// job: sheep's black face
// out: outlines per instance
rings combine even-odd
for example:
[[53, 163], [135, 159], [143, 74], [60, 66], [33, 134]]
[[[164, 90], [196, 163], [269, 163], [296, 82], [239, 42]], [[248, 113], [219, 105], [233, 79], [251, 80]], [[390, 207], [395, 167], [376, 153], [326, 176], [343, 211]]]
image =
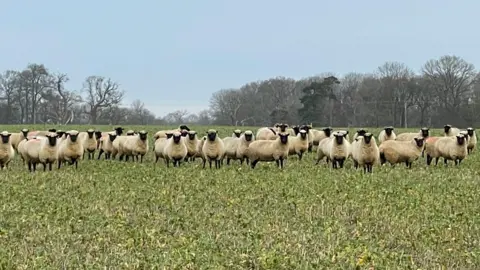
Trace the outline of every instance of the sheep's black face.
[[102, 132], [100, 131], [95, 131], [95, 136], [97, 140], [101, 138], [102, 136]]
[[289, 125], [283, 124], [279, 125], [279, 127], [281, 132], [285, 132], [288, 126]]
[[190, 140], [194, 140], [195, 139], [195, 135], [197, 134], [194, 133], [190, 133], [189, 132], [188, 137]]
[[387, 127], [384, 129], [386, 134], [389, 136], [392, 134], [393, 128]]
[[115, 134], [109, 134], [109, 140], [112, 142], [116, 139], [117, 135]]
[[336, 143], [340, 145], [341, 144], [343, 144], [344, 136], [346, 136], [346, 134], [336, 134], [334, 135], [335, 137]]
[[287, 144], [288, 142], [288, 138], [289, 134], [279, 134], [281, 143], [283, 144]]
[[24, 137], [27, 137], [29, 130], [28, 129], [25, 129], [21, 130], [21, 131]]
[[172, 138], [173, 134], [174, 133], [166, 133], [167, 139]]
[[445, 125], [444, 128], [445, 133], [448, 133], [451, 128], [451, 126], [449, 125]]
[[116, 127], [118, 128], [115, 128], [115, 131], [117, 135], [122, 135], [123, 133], [124, 128], [120, 127]]
[[48, 132], [56, 133], [57, 130], [53, 128], [51, 129], [49, 129]]
[[182, 130], [181, 132], [181, 136], [184, 137], [186, 137], [188, 135], [188, 131], [186, 130]]
[[328, 137], [330, 137], [330, 136], [332, 132], [332, 128], [328, 127], [329, 128], [324, 128], [323, 130], [324, 134]]
[[133, 132], [127, 132], [126, 136], [127, 135], [128, 136], [132, 136], [136, 134]]
[[370, 144], [372, 138], [372, 134], [370, 133], [365, 134], [363, 135], [365, 143], [368, 144]]
[[424, 139], [422, 138], [417, 138], [413, 139], [415, 140], [417, 146], [419, 147], [423, 147], [424, 143]]
[[50, 146], [55, 146], [57, 141], [57, 136], [47, 136], [48, 140]]
[[458, 145], [463, 145], [465, 142], [465, 137], [462, 135], [458, 135], [456, 136]]
[[88, 137], [90, 139], [92, 139], [94, 134], [94, 132], [92, 131], [87, 131]]
[[72, 142], [76, 142], [78, 137], [78, 134], [69, 134], [69, 136]]
[[300, 135], [302, 139], [306, 139], [307, 135], [307, 133], [305, 132], [300, 132], [301, 135]]
[[300, 128], [297, 126], [292, 127], [293, 131], [294, 129], [295, 135], [298, 135], [299, 131], [300, 133]]
[[246, 134], [244, 135], [245, 137], [246, 142], [247, 141], [251, 141], [253, 136], [253, 134]]
[[2, 138], [2, 143], [7, 144], [9, 141], [11, 134], [7, 134], [7, 135], [2, 134], [1, 136]]
[[145, 141], [147, 138], [147, 133], [145, 132], [141, 132], [140, 134], [139, 132], [139, 136], [140, 140]]
[[422, 130], [422, 136], [425, 138], [429, 137], [429, 129], [423, 128], [422, 128], [421, 132]]
[[182, 136], [180, 135], [173, 135], [173, 140], [175, 144], [181, 143], [180, 142]]
[[57, 133], [57, 138], [60, 138], [66, 133], [62, 131], [57, 131], [56, 135]]
[[467, 133], [471, 138], [474, 134], [474, 129], [472, 128], [468, 128], [467, 131]]
[[234, 132], [234, 135], [237, 137], [235, 138], [240, 138], [241, 134], [241, 132]]
[[216, 137], [217, 134], [213, 132], [211, 132], [207, 134], [207, 137], [209, 141], [215, 141]]
[[191, 130], [187, 127], [189, 126], [184, 125], [180, 125], [179, 128], [181, 130], [185, 130], [189, 131]]
[[359, 130], [357, 130], [358, 137], [359, 136], [364, 136], [366, 134], [367, 130], [361, 129]]

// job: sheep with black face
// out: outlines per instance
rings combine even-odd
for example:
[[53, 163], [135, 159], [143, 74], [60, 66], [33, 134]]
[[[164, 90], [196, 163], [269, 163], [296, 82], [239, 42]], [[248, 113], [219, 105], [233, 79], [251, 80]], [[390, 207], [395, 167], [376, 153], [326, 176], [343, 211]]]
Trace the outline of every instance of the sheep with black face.
[[269, 162], [276, 161], [277, 167], [284, 168], [284, 161], [288, 158], [289, 144], [289, 133], [278, 133], [278, 136], [276, 140], [257, 140], [253, 142], [248, 146], [246, 155], [250, 161], [250, 165], [253, 170], [259, 161], [265, 162]]
[[408, 141], [391, 140], [385, 141], [379, 146], [380, 160], [382, 165], [388, 162], [393, 165], [404, 162], [408, 168], [411, 168], [413, 161], [417, 160], [423, 152], [424, 148], [424, 144], [425, 138], [417, 135], [417, 136]]
[[62, 163], [66, 163], [67, 162], [71, 165], [75, 164], [75, 168], [78, 168], [78, 161], [83, 155], [84, 150], [82, 142], [78, 140], [79, 132], [75, 130], [71, 130], [66, 132], [67, 136], [67, 139], [63, 140], [58, 150], [58, 169], [60, 169]]
[[220, 168], [221, 164], [221, 161], [224, 156], [225, 148], [223, 140], [218, 137], [218, 133], [215, 129], [211, 129], [207, 131], [207, 138], [202, 147], [202, 152], [204, 157], [203, 164], [203, 168], [205, 168], [206, 162], [207, 160], [211, 169], [212, 161], [215, 161], [215, 168]]
[[172, 161], [174, 166], [175, 167], [180, 166], [181, 161], [184, 160], [188, 153], [187, 147], [182, 139], [182, 134], [179, 132], [174, 132], [172, 138], [168, 140], [166, 146], [165, 146], [163, 155], [165, 158], [166, 164], [168, 168], [169, 166], [169, 162]]
[[394, 127], [390, 126], [386, 126], [380, 133], [378, 137], [378, 139], [379, 143], [383, 143], [385, 141], [390, 140], [394, 140], [396, 139], [396, 135], [394, 131]]
[[133, 161], [139, 161], [139, 155], [141, 164], [145, 155], [148, 152], [149, 148], [148, 137], [147, 139], [148, 132], [144, 130], [140, 130], [137, 135], [128, 136], [123, 145], [123, 150], [121, 154], [125, 156], [127, 162], [128, 161], [129, 157], [132, 157]]
[[10, 162], [14, 157], [15, 152], [10, 140], [11, 135], [12, 134], [6, 131], [3, 131], [0, 135], [1, 139], [0, 150], [0, 168], [2, 169], [6, 167], [7, 167]]

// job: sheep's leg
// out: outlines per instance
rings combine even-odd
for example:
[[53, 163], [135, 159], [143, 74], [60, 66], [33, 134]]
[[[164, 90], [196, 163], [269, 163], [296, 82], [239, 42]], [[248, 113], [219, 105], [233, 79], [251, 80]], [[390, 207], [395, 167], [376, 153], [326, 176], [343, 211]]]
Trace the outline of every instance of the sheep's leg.
[[384, 153], [380, 153], [380, 159], [381, 165], [385, 164], [386, 162], [387, 161]]
[[358, 169], [359, 165], [357, 161], [355, 160], [353, 162], [354, 164], [354, 168], [357, 169]]
[[258, 162], [258, 160], [253, 160], [255, 161], [251, 161], [250, 165], [253, 170]]
[[201, 168], [205, 169], [206, 165], [206, 159], [203, 159], [203, 167]]
[[140, 163], [144, 163], [143, 162], [144, 155], [141, 155], [140, 158]]
[[445, 157], [444, 159], [444, 165], [447, 166], [448, 165], [448, 161]]
[[282, 170], [284, 167], [284, 160], [282, 157], [280, 160], [280, 166]]
[[61, 167], [61, 161], [59, 160], [57, 160], [58, 166], [57, 170], [58, 169], [62, 168]]
[[459, 165], [458, 159], [455, 159], [454, 162], [456, 166]]
[[308, 152], [311, 153], [312, 151], [313, 145], [311, 144], [309, 144], [308, 148]]
[[[97, 157], [98, 161], [101, 157], [102, 153], [104, 153], [104, 150], [102, 149], [99, 150], [98, 159]], [[105, 158], [107, 155], [108, 154], [105, 154]]]
[[42, 163], [43, 167], [43, 171], [45, 172], [47, 167], [47, 164], [46, 163]]
[[339, 167], [342, 168], [343, 168], [345, 159], [341, 159], [337, 162], [339, 162]]
[[280, 163], [279, 160], [276, 160], [276, 163], [277, 167], [280, 167]]
[[458, 159], [458, 163], [459, 165], [462, 161], [462, 159]]
[[245, 158], [240, 158], [240, 165], [243, 165], [244, 159]]
[[[32, 163], [30, 162], [28, 162], [28, 169], [31, 173], [32, 171]], [[1, 167], [3, 171], [4, 166], [3, 163], [1, 166]]]
[[84, 159], [85, 154], [85, 150], [82, 155], [82, 159]]
[[33, 163], [33, 171], [36, 171], [36, 167], [37, 163]]
[[246, 158], [245, 161], [248, 166], [250, 163], [250, 162], [249, 158]]
[[427, 155], [426, 160], [428, 167], [430, 165], [433, 159], [428, 153]]
[[210, 170], [212, 167], [212, 162], [210, 158], [209, 160], [209, 164]]
[[49, 164], [49, 171], [52, 171], [52, 166], [53, 162], [49, 162], [48, 166]]
[[299, 161], [301, 161], [302, 160], [303, 152], [299, 152], [298, 155]]
[[230, 160], [232, 159], [228, 158], [227, 159], [226, 164], [229, 165], [230, 165]]
[[170, 164], [169, 160], [170, 159], [165, 159], [166, 166], [169, 167], [169, 162]]

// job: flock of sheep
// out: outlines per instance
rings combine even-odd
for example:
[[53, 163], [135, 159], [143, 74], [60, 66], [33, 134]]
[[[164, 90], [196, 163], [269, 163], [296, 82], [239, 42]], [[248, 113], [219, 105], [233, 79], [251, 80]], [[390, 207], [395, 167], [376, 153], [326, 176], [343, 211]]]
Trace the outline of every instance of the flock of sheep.
[[[413, 162], [425, 154], [428, 166], [435, 159], [436, 165], [440, 157], [444, 159], [445, 165], [449, 159], [458, 164], [475, 149], [477, 141], [475, 130], [471, 128], [462, 130], [445, 124], [443, 136], [437, 137], [430, 136], [429, 128], [422, 128], [416, 133], [403, 133], [396, 135], [393, 127], [385, 127], [378, 136], [379, 146], [373, 134], [359, 128], [350, 141], [349, 132], [345, 130], [334, 131], [332, 128], [314, 129], [309, 125], [296, 126], [289, 128], [288, 124], [277, 124], [273, 127], [262, 127], [255, 134], [250, 130], [235, 130], [230, 137], [220, 138], [216, 130], [210, 129], [200, 138], [196, 132], [181, 124], [178, 129], [157, 131], [153, 136], [154, 141], [153, 150], [155, 164], [160, 159], [164, 160], [168, 168], [171, 162], [176, 167], [182, 162], [194, 161], [199, 157], [203, 162], [203, 169], [209, 163], [210, 169], [213, 162], [216, 168], [220, 168], [225, 160], [228, 166], [231, 160], [239, 160], [242, 165], [245, 161], [253, 170], [258, 162], [270, 162], [275, 161], [278, 167], [283, 168], [287, 156], [296, 155], [301, 161], [304, 153], [313, 151], [316, 145], [316, 165], [325, 158], [327, 163], [331, 162], [333, 168], [343, 168], [344, 163], [348, 158], [352, 158], [355, 168], [362, 167], [365, 172], [372, 172], [375, 165], [405, 163], [410, 169]], [[87, 157], [92, 160], [97, 150], [99, 160], [103, 154], [105, 159], [116, 159], [128, 161], [130, 157], [135, 161], [143, 162], [143, 158], [149, 152], [148, 132], [144, 131], [135, 132], [131, 129], [123, 135], [124, 128], [119, 127], [109, 132], [103, 132], [90, 129], [83, 133], [75, 130], [65, 131], [51, 129], [47, 131], [30, 131], [24, 128], [18, 133], [10, 133], [4, 130], [0, 135], [3, 141], [0, 145], [0, 166], [3, 170], [17, 153], [28, 166], [29, 171], [35, 171], [38, 164], [42, 164], [44, 169], [52, 170], [52, 165], [56, 162], [59, 170], [62, 164], [78, 165], [78, 161]]]

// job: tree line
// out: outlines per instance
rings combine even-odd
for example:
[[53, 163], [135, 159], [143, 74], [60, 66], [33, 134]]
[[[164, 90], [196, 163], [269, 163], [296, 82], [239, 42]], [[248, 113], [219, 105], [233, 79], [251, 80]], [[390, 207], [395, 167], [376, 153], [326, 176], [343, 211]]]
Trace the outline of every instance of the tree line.
[[476, 71], [474, 65], [457, 56], [446, 55], [437, 59], [429, 60], [416, 72], [401, 62], [386, 62], [371, 73], [351, 73], [340, 76], [326, 72], [319, 75], [296, 80], [292, 78], [278, 77], [247, 83], [239, 88], [221, 89], [211, 95], [209, 108], [197, 113], [190, 113], [187, 109], [174, 111], [163, 117], [157, 116], [145, 107], [143, 101], [135, 100], [128, 106], [122, 105], [125, 92], [115, 80], [99, 76], [88, 76], [78, 89], [67, 89], [65, 85], [69, 80], [67, 73], [54, 73], [42, 64], [28, 64], [24, 71], [8, 70], [0, 74], [0, 124], [110, 124], [155, 125], [187, 123], [200, 125], [269, 126], [279, 122], [294, 124], [311, 123], [315, 126], [350, 127], [379, 127], [387, 125], [398, 127], [416, 127], [421, 126], [438, 127], [448, 123], [461, 127], [470, 126], [477, 126], [480, 122], [476, 116], [480, 109], [480, 73]]
[[474, 65], [457, 56], [447, 55], [436, 59], [428, 60], [417, 73], [401, 62], [386, 62], [369, 74], [351, 73], [339, 77], [332, 73], [327, 73], [298, 80], [284, 77], [277, 77], [245, 84], [239, 88], [223, 89], [213, 94], [210, 101], [210, 111], [214, 124], [234, 125], [270, 126], [274, 123], [311, 123], [315, 126], [350, 127], [379, 127], [387, 125], [398, 127], [417, 127], [421, 126], [438, 127], [448, 123], [461, 127], [476, 126], [480, 123], [476, 113], [480, 113], [480, 74], [475, 69]]

